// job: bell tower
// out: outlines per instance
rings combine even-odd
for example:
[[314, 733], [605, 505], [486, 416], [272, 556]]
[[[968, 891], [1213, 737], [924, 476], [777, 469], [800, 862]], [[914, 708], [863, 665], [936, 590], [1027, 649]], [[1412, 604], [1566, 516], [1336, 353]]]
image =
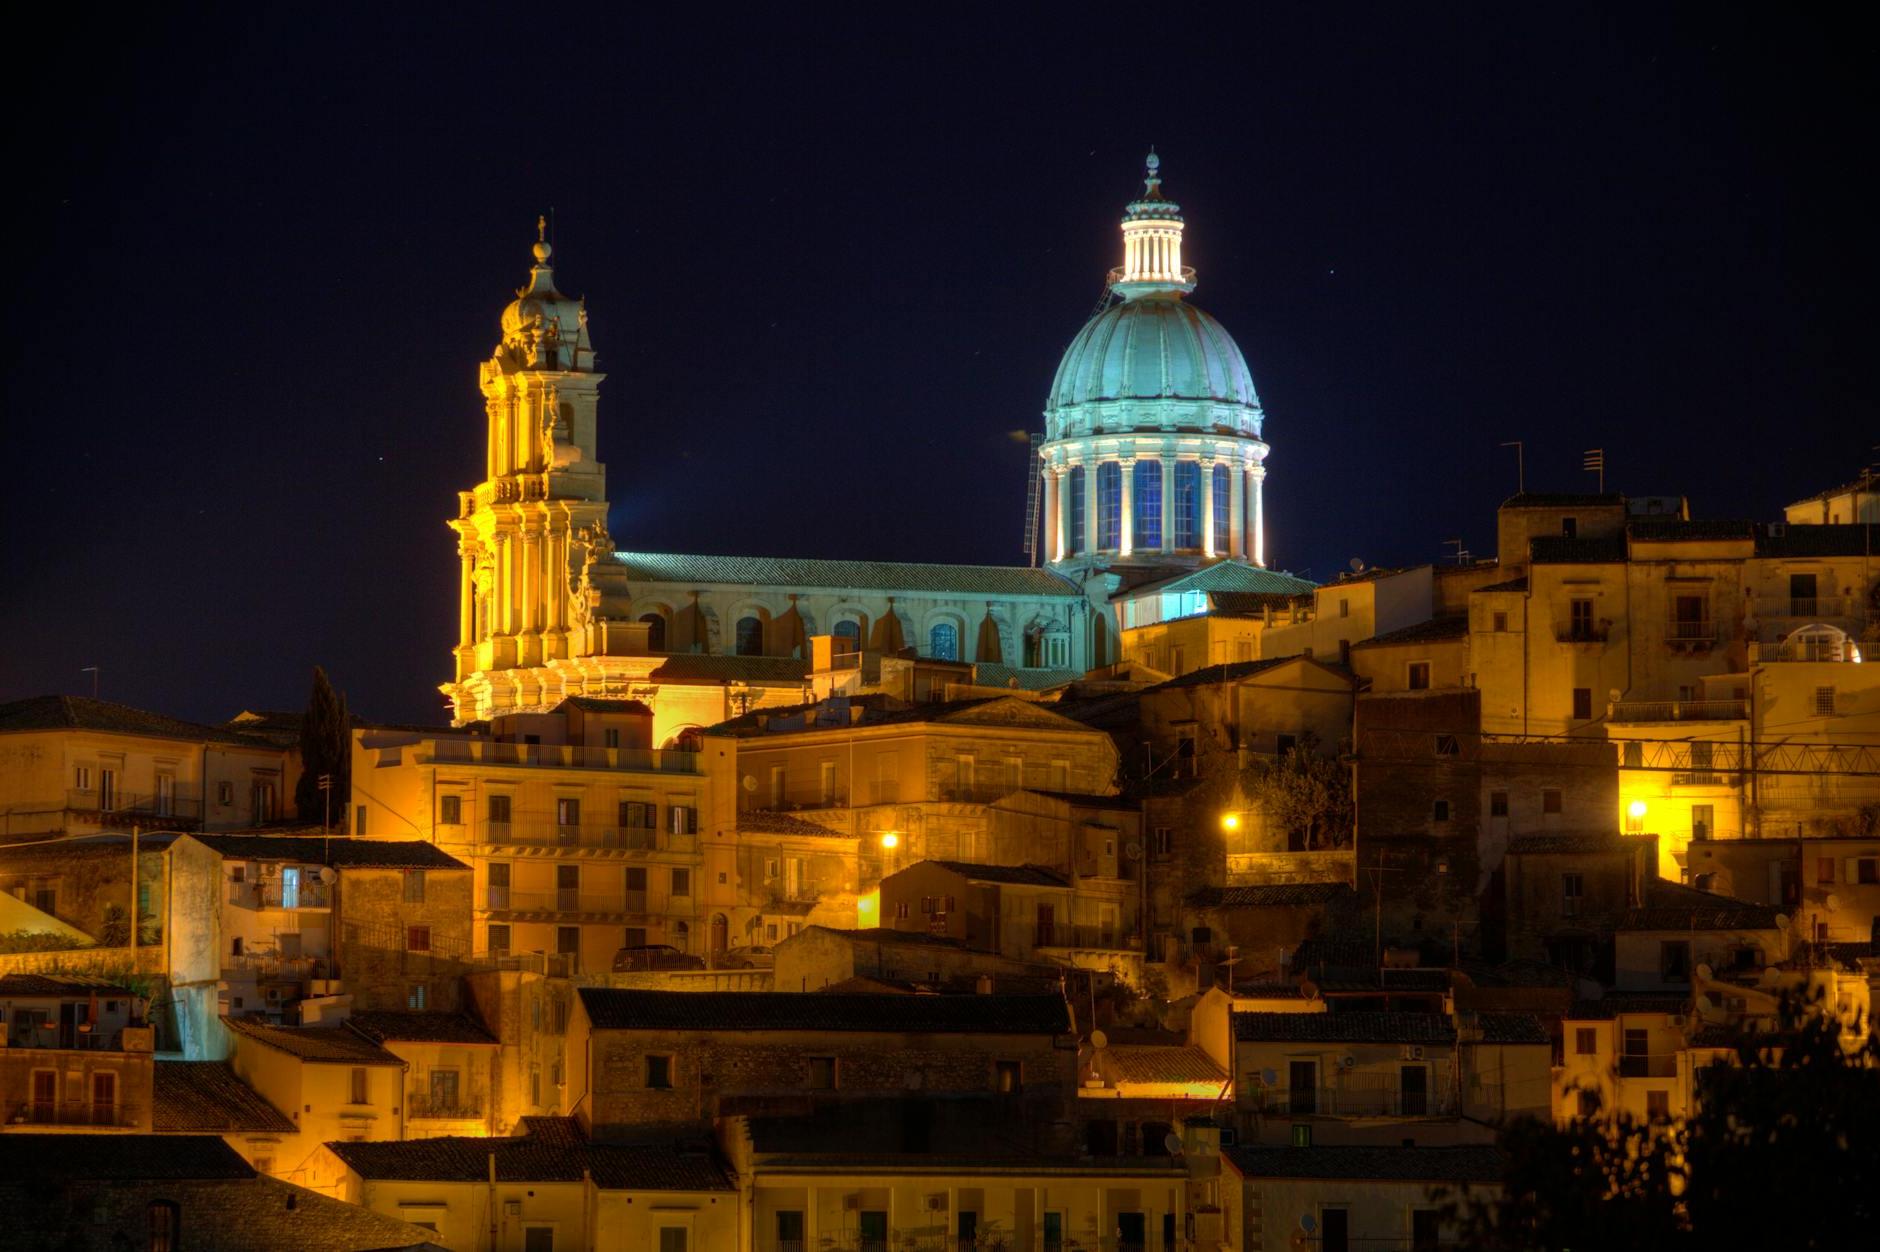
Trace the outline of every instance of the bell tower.
[[537, 707], [549, 699], [544, 668], [596, 651], [589, 636], [613, 556], [606, 518], [605, 468], [596, 457], [596, 415], [599, 383], [584, 302], [563, 295], [556, 286], [545, 220], [540, 220], [528, 282], [501, 314], [501, 340], [478, 374], [486, 412], [486, 477], [474, 489], [459, 493], [459, 513], [451, 522], [460, 558], [459, 637], [454, 650], [454, 680], [440, 688], [451, 700], [458, 724], [507, 709]]

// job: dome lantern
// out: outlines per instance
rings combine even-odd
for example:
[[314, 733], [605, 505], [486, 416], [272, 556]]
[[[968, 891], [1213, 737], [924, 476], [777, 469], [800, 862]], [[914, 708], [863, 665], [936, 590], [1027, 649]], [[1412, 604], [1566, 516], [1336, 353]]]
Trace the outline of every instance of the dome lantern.
[[1121, 225], [1124, 245], [1124, 265], [1110, 272], [1111, 287], [1126, 300], [1149, 296], [1177, 297], [1194, 289], [1194, 269], [1182, 265], [1181, 252], [1184, 224], [1178, 205], [1161, 194], [1160, 159], [1152, 147], [1145, 161], [1144, 195], [1127, 206]]

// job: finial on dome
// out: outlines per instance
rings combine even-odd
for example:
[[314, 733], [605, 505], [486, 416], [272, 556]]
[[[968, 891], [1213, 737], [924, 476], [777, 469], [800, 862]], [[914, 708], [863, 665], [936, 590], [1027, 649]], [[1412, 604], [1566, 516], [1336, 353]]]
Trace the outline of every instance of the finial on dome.
[[1160, 160], [1152, 144], [1145, 161], [1146, 174], [1145, 179], [1145, 186], [1147, 193], [1151, 196], [1158, 194], [1161, 180], [1159, 176]]
[[546, 215], [538, 215], [538, 240], [532, 250], [538, 264], [546, 264], [552, 254], [552, 246], [546, 242], [547, 220]]

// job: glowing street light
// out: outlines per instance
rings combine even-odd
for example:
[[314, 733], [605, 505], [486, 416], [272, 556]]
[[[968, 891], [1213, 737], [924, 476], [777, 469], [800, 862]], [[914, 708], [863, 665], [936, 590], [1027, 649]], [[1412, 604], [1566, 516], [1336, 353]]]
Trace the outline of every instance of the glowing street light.
[[1228, 812], [1222, 816], [1220, 825], [1224, 831], [1231, 832], [1238, 830], [1241, 823], [1241, 816], [1235, 812]]
[[1644, 820], [1648, 807], [1646, 802], [1641, 799], [1633, 799], [1627, 807], [1627, 833], [1642, 833]]
[[899, 842], [898, 832], [892, 831], [882, 832], [880, 839], [881, 848], [891, 850], [897, 847]]

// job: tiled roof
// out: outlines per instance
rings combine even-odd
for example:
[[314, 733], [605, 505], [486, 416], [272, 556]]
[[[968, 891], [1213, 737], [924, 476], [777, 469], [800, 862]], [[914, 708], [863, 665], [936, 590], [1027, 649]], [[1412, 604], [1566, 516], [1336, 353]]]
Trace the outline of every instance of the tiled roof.
[[1066, 686], [1082, 677], [1078, 671], [1050, 669], [1027, 669], [999, 663], [979, 662], [974, 664], [973, 681], [974, 686], [1035, 691], [1047, 691]]
[[690, 680], [705, 681], [742, 681], [783, 685], [799, 685], [806, 681], [810, 668], [810, 662], [794, 658], [676, 653], [669, 656], [649, 674], [649, 680], [679, 682]]
[[1622, 852], [1626, 847], [1621, 836], [1608, 832], [1538, 832], [1518, 835], [1511, 838], [1507, 849], [1509, 853], [1544, 854], [1588, 854]]
[[455, 1045], [497, 1045], [497, 1039], [468, 1015], [457, 1013], [394, 1011], [353, 1012], [345, 1024], [374, 1043], [399, 1042], [419, 1042]]
[[1551, 1037], [1546, 1027], [1538, 1017], [1527, 1014], [1499, 1012], [1481, 1012], [1476, 1015], [1475, 1024], [1480, 1033], [1479, 1041], [1488, 1044], [1530, 1044], [1545, 1045], [1551, 1043]]
[[511, 1138], [452, 1136], [403, 1141], [335, 1142], [326, 1146], [360, 1177], [370, 1181], [454, 1182], [488, 1181], [493, 1156], [497, 1181], [513, 1183], [581, 1182], [586, 1171], [603, 1190], [721, 1192], [734, 1189], [725, 1171], [707, 1144], [642, 1146], [588, 1143], [571, 1118], [528, 1118], [529, 1133]]
[[1340, 1146], [1288, 1147], [1235, 1146], [1222, 1151], [1243, 1177], [1412, 1182], [1489, 1182], [1502, 1178], [1506, 1161], [1492, 1145], [1424, 1147], [1344, 1145]]
[[1148, 693], [1206, 685], [1235, 682], [1260, 672], [1299, 658], [1295, 655], [1257, 660], [1216, 664], [1177, 677], [1147, 689]]
[[1126, 587], [1112, 594], [1111, 600], [1124, 600], [1150, 591], [1171, 593], [1185, 591], [1297, 594], [1311, 592], [1317, 585], [1308, 580], [1254, 566], [1235, 560], [1221, 560], [1196, 570], [1180, 573], [1154, 581]]
[[1351, 644], [1354, 650], [1372, 647], [1466, 639], [1469, 633], [1469, 622], [1467, 616], [1455, 615], [1434, 618]]
[[1447, 1017], [1430, 1013], [1380, 1012], [1270, 1013], [1235, 1013], [1232, 1018], [1236, 1039], [1243, 1042], [1281, 1042], [1446, 1044], [1456, 1042], [1455, 1024]]
[[556, 708], [571, 708], [586, 712], [652, 716], [654, 711], [643, 702], [633, 699], [614, 699], [584, 696], [566, 697]]
[[1349, 884], [1338, 882], [1308, 882], [1200, 888], [1188, 897], [1188, 903], [1199, 908], [1283, 907], [1314, 906], [1355, 899], [1355, 889]]
[[1508, 498], [1499, 507], [1503, 509], [1534, 508], [1582, 508], [1624, 505], [1625, 497], [1619, 493], [1556, 493], [1522, 492]]
[[[978, 724], [987, 714], [1002, 717], [1001, 723], [1090, 734], [1091, 728], [1058, 713], [1048, 705], [1008, 695], [981, 695], [957, 700], [909, 703], [884, 696], [870, 695], [857, 697], [836, 697], [816, 703], [750, 711], [712, 727], [712, 733], [750, 737], [846, 730], [855, 727], [927, 723]], [[995, 712], [999, 705], [1006, 706], [1003, 715]]]
[[1509, 580], [1476, 588], [1471, 594], [1496, 593], [1525, 593], [1528, 588], [1528, 579], [1523, 576]]
[[1627, 542], [1622, 535], [1605, 537], [1538, 536], [1530, 539], [1530, 560], [1536, 564], [1625, 563], [1628, 558]]
[[309, 1062], [403, 1066], [405, 1061], [349, 1029], [342, 1027], [281, 1027], [245, 1018], [224, 1018], [224, 1024], [232, 1031]]
[[1114, 1045], [1103, 1050], [1102, 1055], [1117, 1079], [1130, 1082], [1153, 1083], [1224, 1083], [1228, 1076], [1201, 1048], [1190, 1046], [1146, 1046]]
[[1054, 791], [1037, 788], [1024, 788], [1025, 792], [1061, 801], [1074, 807], [1102, 809], [1112, 811], [1137, 811], [1141, 808], [1139, 800], [1119, 795], [1095, 795], [1084, 793]]
[[347, 836], [324, 837], [316, 833], [293, 836], [249, 834], [189, 835], [226, 858], [295, 861], [345, 868], [376, 868], [469, 869], [467, 865], [428, 842], [417, 840], [400, 841], [357, 839]]
[[999, 884], [1051, 887], [1065, 887], [1071, 884], [1066, 876], [1050, 868], [1036, 865], [1003, 866], [935, 859], [920, 863], [936, 865], [974, 881]]
[[209, 742], [275, 750], [275, 744], [225, 728], [194, 723], [120, 704], [78, 696], [44, 695], [0, 704], [0, 733], [15, 731], [84, 730], [196, 742]]
[[1791, 506], [1813, 502], [1830, 500], [1838, 496], [1859, 492], [1870, 495], [1880, 491], [1880, 483], [1872, 480], [1855, 480], [1802, 498], [1793, 502]]
[[737, 814], [737, 833], [772, 834], [830, 838], [853, 839], [855, 835], [827, 827], [792, 814], [770, 810], [751, 810]]
[[961, 940], [915, 931], [905, 931], [884, 927], [853, 929], [840, 929], [832, 927], [810, 926], [798, 933], [819, 932], [856, 944], [890, 944], [904, 946], [923, 946], [959, 949], [964, 946]]
[[66, 974], [54, 975], [16, 973], [0, 975], [0, 997], [15, 996], [19, 997], [86, 996], [93, 994], [116, 997], [132, 997], [133, 991], [103, 979], [85, 975]]
[[1785, 524], [1778, 534], [1773, 527], [1765, 526], [1758, 531], [1756, 555], [1767, 557], [1792, 557], [1861, 556], [1871, 553], [1880, 553], [1880, 524], [1843, 523], [1816, 525]]
[[1692, 999], [1688, 996], [1641, 993], [1609, 992], [1601, 999], [1575, 1001], [1566, 1015], [1566, 1020], [1610, 1020], [1622, 1014], [1642, 1013], [1651, 1014], [1683, 1014], [1690, 1010]]
[[1755, 532], [1755, 523], [1749, 519], [1684, 519], [1659, 517], [1633, 519], [1628, 526], [1628, 533], [1635, 542], [1676, 542], [1750, 540]]
[[953, 1033], [1062, 1034], [1070, 1029], [1068, 1010], [1061, 995], [847, 995], [812, 992], [679, 992], [580, 988], [580, 997], [596, 1029], [731, 1031], [808, 1031], [944, 1034]]
[[1767, 930], [1777, 928], [1777, 909], [1707, 892], [1654, 878], [1645, 885], [1642, 907], [1627, 909], [1619, 923], [1620, 930]]
[[0, 1181], [13, 1182], [44, 1180], [49, 1183], [168, 1180], [237, 1180], [254, 1178], [256, 1171], [219, 1136], [209, 1135], [0, 1133]]
[[1266, 592], [1215, 591], [1210, 593], [1211, 608], [1215, 615], [1228, 616], [1262, 616], [1267, 608], [1283, 609], [1291, 605], [1297, 593], [1275, 591]]
[[709, 585], [775, 586], [796, 589], [818, 588], [1009, 597], [1080, 597], [1081, 592], [1073, 581], [1044, 568], [770, 557], [618, 552], [614, 555], [635, 582], [674, 583], [690, 586]]
[[224, 1134], [237, 1132], [295, 1134], [295, 1124], [239, 1079], [225, 1061], [184, 1061], [156, 1060], [153, 1072], [153, 1131], [165, 1133], [191, 1132]]

